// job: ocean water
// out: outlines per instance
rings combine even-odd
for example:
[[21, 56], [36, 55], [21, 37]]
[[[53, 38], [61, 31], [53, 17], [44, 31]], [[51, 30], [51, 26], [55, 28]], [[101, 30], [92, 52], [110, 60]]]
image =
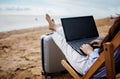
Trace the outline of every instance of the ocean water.
[[[40, 27], [44, 27], [48, 25], [47, 21], [45, 19], [45, 15], [0, 15], [0, 32], [8, 31], [22, 29], [29, 28]], [[62, 17], [58, 16], [50, 16], [55, 19], [56, 23], [56, 24], [60, 23], [60, 18]]]

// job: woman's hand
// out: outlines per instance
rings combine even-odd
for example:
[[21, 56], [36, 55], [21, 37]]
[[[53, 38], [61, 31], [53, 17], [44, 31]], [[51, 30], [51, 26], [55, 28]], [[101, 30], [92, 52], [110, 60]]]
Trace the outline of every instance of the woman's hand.
[[101, 45], [102, 40], [94, 40], [90, 42], [90, 45], [94, 47], [100, 47]]
[[90, 55], [90, 53], [92, 53], [94, 49], [88, 44], [83, 44], [80, 48], [86, 55]]

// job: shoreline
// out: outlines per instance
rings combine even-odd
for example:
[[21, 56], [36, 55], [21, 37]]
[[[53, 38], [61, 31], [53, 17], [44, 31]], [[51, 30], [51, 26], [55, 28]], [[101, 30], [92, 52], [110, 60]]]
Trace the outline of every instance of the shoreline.
[[14, 30], [2, 32], [0, 32], [0, 39], [3, 39], [8, 37], [12, 35], [15, 35], [27, 33], [38, 31], [48, 30], [47, 29], [49, 28], [46, 26], [44, 27], [35, 27], [23, 29]]
[[[50, 32], [48, 28], [48, 25], [44, 25], [46, 26], [33, 27], [20, 29], [8, 31], [2, 32], [0, 32], [0, 39], [3, 39], [8, 37], [12, 35], [22, 34], [31, 32], [40, 31], [46, 30], [48, 33]], [[60, 26], [60, 24], [57, 24], [57, 26]]]
[[[43, 25], [45, 26], [32, 27], [20, 29], [7, 31], [0, 32], [0, 39], [3, 39], [8, 37], [12, 35], [20, 34], [32, 32], [37, 31], [47, 30], [48, 29], [48, 25]], [[110, 21], [109, 18], [102, 18], [104, 19], [99, 19], [95, 20], [96, 26], [101, 36], [105, 36], [106, 35], [100, 33], [105, 33], [105, 31], [103, 30], [109, 29], [109, 28], [113, 23], [115, 21]], [[109, 26], [108, 28], [106, 27], [106, 29], [102, 30], [104, 29], [101, 28], [105, 26]], [[57, 24], [59, 26], [62, 24]]]

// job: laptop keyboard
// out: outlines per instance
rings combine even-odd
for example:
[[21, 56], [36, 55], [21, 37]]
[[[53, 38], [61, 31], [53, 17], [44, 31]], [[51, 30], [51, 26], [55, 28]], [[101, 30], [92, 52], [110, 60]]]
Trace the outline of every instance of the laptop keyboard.
[[94, 39], [88, 39], [90, 40], [85, 39], [84, 40], [80, 40], [72, 41], [71, 44], [76, 47], [79, 47], [84, 44], [88, 44]]
[[81, 54], [82, 53], [83, 55], [83, 53], [80, 49], [80, 47], [84, 44], [88, 44], [93, 40], [97, 38], [95, 37], [93, 38], [89, 38], [78, 40], [68, 42], [73, 49], [74, 49]]

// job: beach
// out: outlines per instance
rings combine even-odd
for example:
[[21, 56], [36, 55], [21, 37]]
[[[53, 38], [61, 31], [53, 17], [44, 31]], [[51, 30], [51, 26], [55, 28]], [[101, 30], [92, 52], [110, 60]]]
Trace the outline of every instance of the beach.
[[[46, 20], [45, 19], [45, 15], [0, 15], [0, 32], [10, 31], [13, 30], [26, 29], [36, 27], [44, 27], [48, 24]], [[60, 23], [60, 16], [50, 16], [55, 19], [56, 23]]]
[[[3, 32], [0, 32], [0, 79], [44, 79], [44, 76], [41, 75], [42, 68], [41, 59], [41, 50], [40, 39], [41, 35], [50, 33], [52, 32], [48, 30], [47, 26], [44, 27], [40, 26], [38, 27], [33, 27], [25, 29], [15, 30]], [[107, 33], [110, 27], [112, 26], [113, 22], [114, 21], [110, 21], [109, 18], [102, 18], [104, 19], [99, 19], [95, 21], [97, 26], [98, 31], [100, 36], [104, 37]], [[52, 78], [55, 79], [61, 79], [63, 78], [68, 79], [72, 79], [70, 75], [67, 73], [65, 74], [57, 74]]]

